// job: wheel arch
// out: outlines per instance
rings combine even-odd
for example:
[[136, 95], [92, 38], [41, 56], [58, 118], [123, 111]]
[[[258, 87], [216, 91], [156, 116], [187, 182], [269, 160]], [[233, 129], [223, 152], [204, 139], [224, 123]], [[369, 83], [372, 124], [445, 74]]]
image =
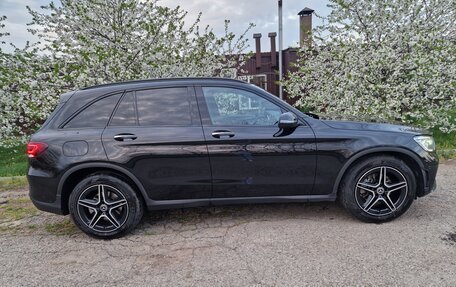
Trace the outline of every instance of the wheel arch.
[[71, 168], [63, 174], [59, 183], [57, 193], [57, 198], [60, 198], [61, 204], [61, 209], [64, 214], [68, 214], [69, 210], [68, 203], [70, 195], [73, 189], [80, 180], [93, 173], [104, 172], [114, 175], [128, 182], [139, 195], [144, 204], [147, 199], [147, 194], [141, 182], [131, 172], [124, 168], [114, 164], [99, 162], [94, 162], [92, 163], [84, 163]]
[[340, 184], [347, 171], [355, 164], [360, 161], [372, 156], [379, 155], [389, 155], [394, 156], [404, 161], [412, 170], [416, 178], [417, 184], [417, 196], [419, 196], [424, 192], [425, 178], [424, 169], [424, 165], [416, 154], [409, 150], [403, 148], [391, 147], [380, 147], [361, 151], [352, 156], [343, 166], [339, 172], [333, 187], [333, 191], [331, 192], [335, 195], [338, 195]]

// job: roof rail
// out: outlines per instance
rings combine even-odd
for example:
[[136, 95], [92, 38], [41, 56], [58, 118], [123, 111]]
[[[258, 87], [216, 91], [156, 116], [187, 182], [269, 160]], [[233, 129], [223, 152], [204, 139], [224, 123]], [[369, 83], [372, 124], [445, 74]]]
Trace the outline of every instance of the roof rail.
[[186, 77], [188, 78], [181, 77], [177, 77], [175, 78], [165, 78], [153, 79], [137, 80], [118, 82], [103, 84], [86, 87], [85, 87], [80, 90], [86, 90], [104, 87], [105, 87], [130, 84], [137, 84], [153, 82], [175, 81], [179, 81], [206, 80], [220, 80], [236, 82], [240, 83], [244, 83], [246, 82], [240, 80], [231, 78], [213, 77]]

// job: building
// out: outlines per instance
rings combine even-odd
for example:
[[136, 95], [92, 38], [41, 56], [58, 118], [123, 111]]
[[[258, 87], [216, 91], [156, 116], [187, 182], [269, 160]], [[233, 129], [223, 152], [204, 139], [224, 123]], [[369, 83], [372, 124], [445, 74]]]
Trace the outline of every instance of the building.
[[[238, 78], [247, 82], [255, 84], [273, 94], [279, 96], [279, 87], [278, 83], [279, 77], [279, 53], [276, 48], [276, 32], [269, 32], [268, 36], [270, 40], [270, 50], [264, 53], [261, 48], [261, 41], [262, 33], [256, 33], [252, 35], [255, 40], [255, 53], [238, 72]], [[298, 13], [299, 17], [300, 33], [300, 46], [311, 44], [310, 33], [312, 26], [312, 15], [314, 10], [306, 7]], [[295, 63], [297, 59], [297, 55], [299, 48], [287, 48], [282, 51], [283, 73], [285, 75], [289, 72], [294, 70], [293, 63]], [[284, 92], [284, 99], [290, 103], [293, 103], [292, 99], [288, 98], [287, 94]]]

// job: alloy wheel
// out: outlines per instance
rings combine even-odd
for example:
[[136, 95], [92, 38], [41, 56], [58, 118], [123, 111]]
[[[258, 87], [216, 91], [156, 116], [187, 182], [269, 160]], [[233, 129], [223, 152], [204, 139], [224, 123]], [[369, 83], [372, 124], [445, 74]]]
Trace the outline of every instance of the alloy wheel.
[[374, 216], [384, 216], [393, 213], [403, 204], [407, 196], [408, 190], [408, 185], [405, 176], [397, 169], [386, 166], [379, 166], [371, 169], [364, 173], [359, 179], [355, 187], [355, 198], [358, 205], [364, 212]]
[[100, 232], [111, 232], [116, 230], [123, 226], [128, 217], [128, 204], [124, 195], [117, 189], [111, 186], [103, 184], [99, 184], [88, 187], [84, 190], [79, 197], [77, 203], [77, 208], [78, 214], [86, 226], [95, 231]]

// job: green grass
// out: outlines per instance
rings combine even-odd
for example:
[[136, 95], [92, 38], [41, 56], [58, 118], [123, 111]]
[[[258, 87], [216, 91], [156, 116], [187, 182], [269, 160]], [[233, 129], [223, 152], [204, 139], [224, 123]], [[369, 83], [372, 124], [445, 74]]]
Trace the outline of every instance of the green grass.
[[437, 149], [441, 150], [445, 150], [456, 149], [456, 132], [446, 133], [444, 133], [438, 130], [434, 130], [433, 133], [436, 142], [437, 148]]
[[45, 230], [50, 233], [57, 235], [70, 235], [74, 234], [79, 231], [78, 230], [71, 220], [67, 218], [62, 221], [57, 223], [48, 223], [44, 225]]
[[0, 147], [0, 177], [6, 177], [17, 176], [26, 174], [27, 166], [27, 157], [25, 153], [25, 145], [22, 145], [13, 147], [10, 148]]
[[0, 205], [0, 223], [10, 222], [15, 221], [38, 214], [38, 210], [34, 207], [29, 198], [25, 197], [16, 198], [8, 199], [7, 202]]
[[447, 159], [452, 158], [456, 158], [456, 132], [446, 133], [444, 133], [438, 130], [434, 130], [433, 133], [436, 143], [437, 151], [440, 157], [443, 158]]
[[0, 191], [13, 190], [22, 188], [27, 186], [28, 182], [25, 176], [16, 176], [12, 177], [0, 177]]

